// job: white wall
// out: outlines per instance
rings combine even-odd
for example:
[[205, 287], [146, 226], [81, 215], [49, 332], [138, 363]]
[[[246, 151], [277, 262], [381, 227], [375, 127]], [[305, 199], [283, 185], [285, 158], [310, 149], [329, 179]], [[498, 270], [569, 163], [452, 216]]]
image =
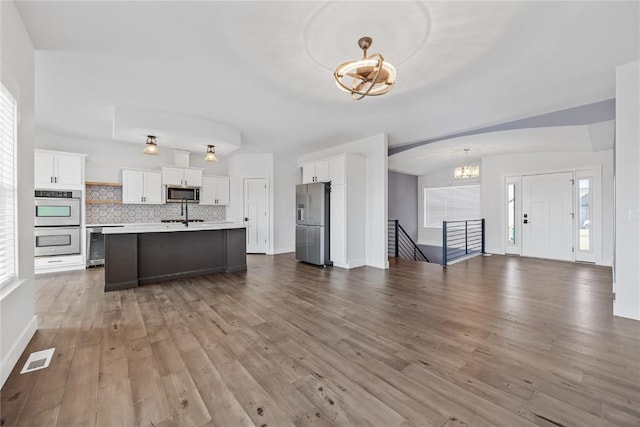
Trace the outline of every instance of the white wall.
[[268, 208], [270, 220], [269, 223], [269, 246], [267, 253], [272, 255], [274, 244], [274, 173], [273, 175], [274, 165], [273, 154], [269, 153], [265, 154], [242, 154], [232, 155], [229, 159], [228, 169], [230, 178], [230, 204], [227, 209], [227, 219], [243, 224], [243, 178], [258, 177], [266, 177], [269, 185]]
[[481, 176], [482, 214], [485, 219], [486, 233], [486, 252], [500, 254], [505, 254], [505, 237], [503, 228], [505, 212], [503, 196], [505, 191], [504, 180], [506, 176], [525, 175], [539, 173], [547, 173], [559, 171], [574, 171], [592, 167], [600, 167], [602, 176], [602, 206], [601, 215], [602, 223], [600, 245], [594, 240], [596, 260], [597, 264], [611, 265], [613, 253], [613, 152], [609, 150], [595, 152], [541, 153], [517, 154], [486, 157], [482, 159]]
[[616, 295], [613, 311], [615, 315], [640, 320], [640, 171], [640, 61], [633, 62], [616, 68], [616, 130], [615, 153], [616, 188], [615, 207], [615, 242], [614, 291]]
[[298, 157], [298, 164], [311, 162], [344, 153], [358, 154], [367, 158], [366, 181], [366, 246], [367, 250], [366, 257], [366, 264], [372, 266], [384, 269], [388, 268], [387, 241], [387, 220], [388, 210], [387, 187], [388, 183], [387, 156], [387, 134], [378, 134], [373, 136], [304, 155]]
[[[173, 149], [164, 147], [159, 143], [160, 155], [147, 155], [142, 153], [145, 144], [134, 144], [116, 141], [98, 141], [37, 131], [35, 141], [36, 148], [80, 153], [87, 154], [85, 170], [85, 177], [87, 181], [111, 182], [121, 182], [121, 168], [129, 168], [158, 170], [163, 166], [175, 165]], [[204, 168], [204, 175], [228, 175], [228, 162], [227, 157], [218, 155], [218, 163], [203, 162], [204, 154], [204, 148], [202, 153], [192, 152], [190, 156], [190, 167]]]
[[[442, 228], [424, 228], [424, 188], [432, 188], [480, 184], [480, 178], [458, 179], [454, 179], [454, 168], [449, 168], [439, 171], [418, 177], [418, 192], [417, 196], [418, 200], [418, 243], [426, 245], [442, 246]], [[481, 174], [483, 172], [481, 167]]]
[[296, 185], [299, 181], [299, 170], [296, 164], [296, 160], [293, 155], [283, 154], [276, 154], [274, 157], [274, 245], [273, 254], [295, 252], [295, 189]]
[[0, 293], [0, 385], [4, 383], [37, 328], [37, 318], [35, 314], [33, 229], [33, 140], [34, 118], [34, 48], [13, 2], [3, 0], [0, 4], [0, 80], [18, 101], [19, 112], [17, 162], [18, 194], [18, 281], [15, 285], [6, 287]]

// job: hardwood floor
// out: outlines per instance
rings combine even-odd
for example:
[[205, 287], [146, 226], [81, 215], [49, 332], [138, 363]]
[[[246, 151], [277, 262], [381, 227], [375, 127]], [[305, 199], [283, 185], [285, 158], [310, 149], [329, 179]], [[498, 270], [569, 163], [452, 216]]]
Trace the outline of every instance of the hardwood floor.
[[[612, 317], [611, 269], [589, 265], [495, 256], [475, 258], [443, 270], [439, 265], [392, 260], [388, 271], [365, 267], [349, 271], [336, 268], [322, 269], [294, 262], [292, 255], [250, 256], [248, 271], [147, 285], [134, 290], [103, 293], [103, 269], [38, 276], [36, 302], [40, 328], [0, 393], [3, 426], [325, 426], [329, 425], [416, 426], [640, 426], [640, 322]], [[50, 368], [18, 376], [29, 352], [56, 347]]]

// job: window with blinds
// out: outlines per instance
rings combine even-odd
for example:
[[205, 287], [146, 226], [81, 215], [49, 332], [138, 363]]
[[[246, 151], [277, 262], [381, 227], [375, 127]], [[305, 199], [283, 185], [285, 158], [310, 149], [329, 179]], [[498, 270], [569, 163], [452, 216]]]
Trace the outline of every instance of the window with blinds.
[[434, 188], [424, 188], [424, 214], [423, 223], [425, 228], [442, 228], [442, 222], [447, 221], [468, 220], [481, 218], [480, 193], [480, 185], [470, 185], [466, 186], [458, 186]]
[[16, 146], [17, 108], [16, 101], [4, 86], [0, 84], [0, 289], [16, 279], [16, 200], [17, 190], [16, 167]]

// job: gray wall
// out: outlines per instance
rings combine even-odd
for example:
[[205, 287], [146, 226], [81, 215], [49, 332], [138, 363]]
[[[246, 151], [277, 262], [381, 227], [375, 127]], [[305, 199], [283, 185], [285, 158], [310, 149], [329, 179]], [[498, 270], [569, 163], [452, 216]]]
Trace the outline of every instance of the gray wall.
[[416, 176], [390, 171], [388, 173], [388, 219], [393, 220], [398, 219], [400, 224], [414, 241], [417, 241], [418, 233], [418, 177]]

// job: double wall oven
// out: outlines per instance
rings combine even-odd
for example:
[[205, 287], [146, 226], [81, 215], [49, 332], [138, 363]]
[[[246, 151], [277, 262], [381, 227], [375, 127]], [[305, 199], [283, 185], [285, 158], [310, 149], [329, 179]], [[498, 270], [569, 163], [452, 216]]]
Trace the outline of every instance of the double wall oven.
[[35, 257], [48, 256], [80, 254], [80, 245], [81, 231], [80, 227], [81, 215], [81, 191], [35, 190]]

